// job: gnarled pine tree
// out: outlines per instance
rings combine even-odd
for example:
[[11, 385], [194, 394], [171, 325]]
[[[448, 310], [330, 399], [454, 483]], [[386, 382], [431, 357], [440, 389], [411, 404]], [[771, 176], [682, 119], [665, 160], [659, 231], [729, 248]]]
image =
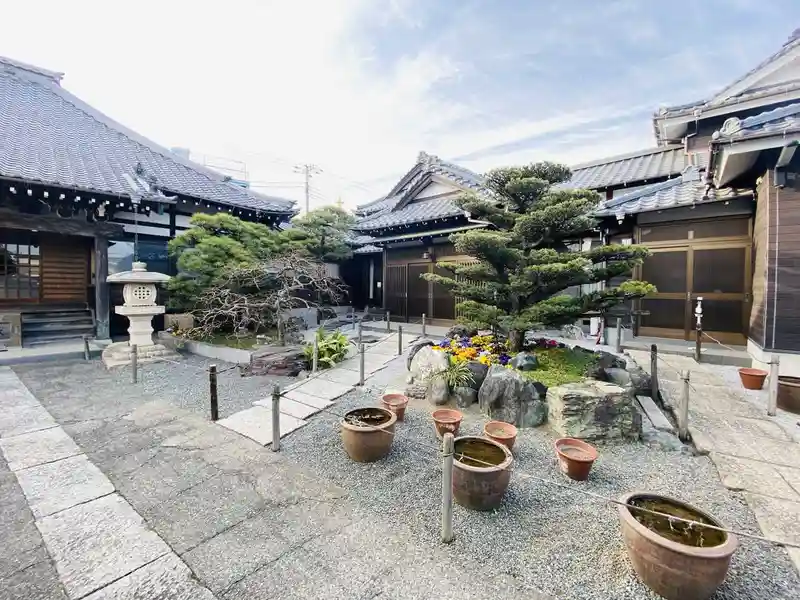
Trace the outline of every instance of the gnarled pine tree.
[[486, 175], [485, 194], [466, 194], [457, 201], [458, 205], [477, 217], [493, 224], [495, 229], [475, 230], [454, 234], [451, 238], [458, 253], [476, 258], [478, 264], [437, 263], [453, 275], [424, 274], [423, 278], [443, 284], [464, 300], [458, 304], [462, 322], [478, 327], [494, 327], [507, 332], [512, 350], [521, 351], [525, 330], [561, 326], [575, 322], [583, 313], [603, 311], [631, 299], [643, 297], [656, 289], [643, 281], [628, 280], [617, 287], [608, 287], [579, 296], [559, 293], [574, 286], [603, 282], [628, 273], [648, 255], [648, 250], [642, 246], [608, 245], [585, 251], [569, 250], [570, 242], [578, 241], [597, 226], [590, 213], [601, 202], [598, 194], [590, 190], [554, 189], [555, 185], [569, 180], [572, 174], [566, 166], [545, 162], [525, 166], [492, 170]]

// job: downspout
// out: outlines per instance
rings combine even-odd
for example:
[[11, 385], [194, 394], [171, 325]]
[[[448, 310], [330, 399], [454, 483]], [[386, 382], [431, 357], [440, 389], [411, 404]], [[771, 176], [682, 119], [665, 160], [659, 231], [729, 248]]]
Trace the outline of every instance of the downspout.
[[774, 258], [775, 262], [773, 271], [774, 275], [773, 311], [772, 328], [772, 339], [771, 350], [775, 349], [776, 326], [777, 306], [778, 284], [778, 271], [779, 249], [780, 224], [779, 207], [779, 188], [775, 188], [775, 193], [775, 243], [775, 249]]

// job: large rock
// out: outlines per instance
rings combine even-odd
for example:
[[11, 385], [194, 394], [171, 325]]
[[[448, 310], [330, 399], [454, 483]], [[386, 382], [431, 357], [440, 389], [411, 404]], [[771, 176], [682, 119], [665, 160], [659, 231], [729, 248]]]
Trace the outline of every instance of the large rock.
[[617, 368], [613, 367], [604, 369], [604, 375], [603, 380], [613, 383], [628, 390], [634, 395], [650, 395], [652, 390], [651, 385], [651, 376], [646, 372], [633, 361], [629, 359], [626, 368]]
[[478, 393], [478, 399], [481, 410], [492, 419], [511, 423], [521, 427], [535, 427], [544, 423], [547, 417], [547, 406], [544, 397], [539, 395], [533, 383], [523, 378], [517, 371], [500, 366], [494, 365], [490, 369]]
[[444, 352], [432, 349], [431, 346], [422, 346], [415, 354], [409, 366], [409, 372], [414, 378], [416, 382], [423, 382], [430, 374], [442, 371], [447, 368], [449, 361], [447, 356]]
[[586, 372], [586, 376], [593, 379], [606, 380], [605, 370], [613, 368], [626, 369], [626, 359], [620, 356], [600, 350], [595, 352], [579, 346], [575, 346], [574, 350], [589, 352], [598, 355], [598, 360], [592, 364]]
[[447, 383], [441, 377], [437, 377], [429, 381], [426, 392], [426, 398], [428, 402], [434, 405], [443, 405], [448, 403], [450, 394]]
[[466, 364], [473, 376], [472, 382], [467, 386], [475, 390], [479, 390], [487, 375], [489, 369], [488, 365], [483, 364], [477, 361], [468, 361]]
[[635, 400], [628, 390], [609, 382], [593, 380], [585, 380], [578, 383], [572, 383], [549, 388], [547, 394], [548, 416], [550, 424], [556, 433], [562, 436], [590, 440], [627, 440], [640, 438], [642, 429], [641, 416], [635, 406]]
[[408, 351], [407, 362], [407, 370], [411, 371], [412, 362], [418, 351], [423, 348], [434, 345], [434, 341], [423, 339], [415, 342], [411, 345]]
[[535, 354], [526, 352], [519, 352], [512, 360], [512, 366], [517, 369], [523, 371], [532, 371], [538, 368], [539, 364], [538, 358]]
[[451, 339], [456, 338], [468, 337], [472, 337], [478, 334], [478, 329], [472, 328], [462, 325], [454, 325], [447, 331], [446, 337]]
[[470, 387], [463, 387], [459, 386], [454, 388], [451, 395], [458, 408], [467, 408], [478, 401], [478, 391]]

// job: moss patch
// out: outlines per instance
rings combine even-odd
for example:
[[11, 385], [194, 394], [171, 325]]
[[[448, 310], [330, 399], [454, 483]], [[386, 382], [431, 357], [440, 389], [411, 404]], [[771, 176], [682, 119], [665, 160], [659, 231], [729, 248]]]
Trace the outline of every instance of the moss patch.
[[538, 350], [534, 352], [539, 361], [539, 367], [535, 370], [520, 373], [527, 379], [540, 382], [549, 388], [568, 383], [578, 382], [585, 378], [588, 370], [600, 358], [596, 354], [580, 351], [575, 351], [568, 348], [555, 348]]

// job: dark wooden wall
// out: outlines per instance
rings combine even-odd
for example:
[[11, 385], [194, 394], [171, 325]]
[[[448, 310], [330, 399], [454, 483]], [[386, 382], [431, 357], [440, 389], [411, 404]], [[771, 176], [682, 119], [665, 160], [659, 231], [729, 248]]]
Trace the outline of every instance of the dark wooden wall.
[[769, 228], [769, 209], [771, 190], [771, 174], [768, 170], [757, 187], [757, 195], [756, 212], [753, 229], [753, 262], [752, 303], [749, 321], [749, 338], [763, 347], [765, 343], [765, 325], [769, 314], [768, 297], [768, 270], [769, 258], [768, 254], [769, 246], [768, 238]]

